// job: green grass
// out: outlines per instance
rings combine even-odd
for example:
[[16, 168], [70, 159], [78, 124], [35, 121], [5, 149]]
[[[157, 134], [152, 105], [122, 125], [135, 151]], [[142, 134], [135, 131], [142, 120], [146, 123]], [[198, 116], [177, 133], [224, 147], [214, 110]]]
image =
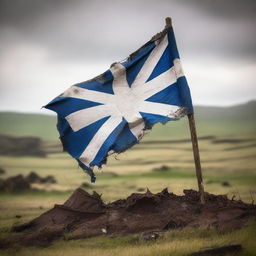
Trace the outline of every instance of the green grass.
[[60, 255], [64, 256], [68, 255], [77, 256], [84, 255], [97, 256], [101, 255], [110, 256], [120, 255], [127, 256], [141, 256], [145, 255], [150, 256], [164, 256], [171, 255], [175, 256], [182, 255], [188, 255], [193, 252], [206, 249], [236, 244], [241, 244], [243, 248], [242, 252], [238, 254], [241, 256], [251, 256], [256, 255], [256, 246], [252, 238], [256, 236], [256, 222], [251, 222], [249, 226], [232, 232], [221, 232], [214, 229], [202, 229], [186, 228], [182, 230], [175, 230], [164, 233], [161, 234], [159, 239], [155, 241], [144, 241], [140, 234], [121, 237], [107, 237], [105, 236], [87, 239], [70, 241], [60, 240], [49, 247], [45, 249], [33, 247], [28, 248], [20, 247], [15, 247], [2, 252], [3, 256], [15, 255], [24, 256], [36, 255], [40, 256], [51, 255]]
[[19, 113], [11, 112], [2, 112], [0, 115], [0, 133], [12, 135], [17, 136], [33, 136], [40, 137], [44, 139], [56, 140], [58, 138], [58, 134], [56, 128], [56, 117], [47, 115]]
[[[101, 170], [95, 170], [97, 177], [97, 182], [91, 186], [104, 195], [105, 200], [114, 200], [121, 196], [125, 197], [139, 188], [149, 187], [153, 192], [157, 192], [167, 186], [174, 193], [182, 194], [183, 189], [196, 188], [197, 184], [195, 176], [193, 156], [189, 140], [175, 140], [167, 145], [166, 140], [159, 139], [155, 141], [146, 139], [145, 143], [140, 144], [120, 155], [110, 157], [107, 165]], [[207, 190], [212, 193], [220, 193], [227, 194], [231, 197], [239, 192], [244, 200], [251, 201], [251, 192], [254, 196], [256, 181], [256, 146], [247, 146], [256, 142], [256, 136], [218, 136], [220, 137], [203, 139], [199, 141], [204, 180], [213, 182], [205, 185]], [[7, 173], [1, 178], [21, 174], [27, 175], [32, 170], [37, 172], [40, 176], [53, 175], [57, 178], [58, 184], [50, 185], [42, 185], [36, 188], [48, 190], [71, 191], [78, 187], [83, 182], [89, 182], [89, 179], [77, 165], [76, 161], [67, 154], [68, 153], [49, 153], [48, 157], [44, 158], [32, 157], [14, 157], [0, 156], [0, 166], [6, 169]], [[165, 164], [171, 168], [168, 172], [158, 172], [152, 170], [160, 167]], [[51, 152], [54, 142], [49, 143], [45, 143], [45, 150]], [[223, 187], [220, 183], [227, 180], [231, 185], [230, 187]], [[235, 146], [241, 149], [236, 150], [227, 150]], [[113, 173], [117, 176], [105, 175], [108, 173]], [[221, 141], [225, 143], [215, 143], [216, 140]], [[235, 138], [237, 142], [233, 144]]]

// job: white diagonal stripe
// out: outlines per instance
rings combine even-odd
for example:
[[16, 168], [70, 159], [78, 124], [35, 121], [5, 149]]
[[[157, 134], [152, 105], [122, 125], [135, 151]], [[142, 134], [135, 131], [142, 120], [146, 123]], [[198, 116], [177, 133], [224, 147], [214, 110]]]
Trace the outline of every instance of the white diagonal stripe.
[[93, 90], [86, 89], [73, 85], [66, 91], [60, 96], [63, 97], [69, 97], [87, 100], [89, 101], [96, 102], [104, 104], [110, 103], [113, 101], [114, 95], [106, 93]]
[[174, 68], [176, 73], [176, 77], [178, 78], [184, 76], [183, 67], [182, 69], [181, 60], [179, 58], [175, 58], [177, 59], [174, 59], [173, 64], [174, 64]]
[[121, 64], [120, 63], [116, 63], [110, 69], [113, 75], [114, 79], [112, 84], [115, 98], [114, 99], [114, 103], [120, 114], [120, 115], [124, 117], [128, 123], [138, 123], [138, 120], [141, 120], [141, 116], [137, 110], [137, 104], [138, 106], [140, 100], [132, 91], [128, 84], [126, 77], [126, 71], [125, 67]]
[[105, 141], [113, 131], [122, 121], [122, 117], [120, 116], [110, 116], [110, 118], [101, 126], [92, 139], [83, 152], [79, 158], [79, 160], [83, 163], [88, 166], [94, 159], [101, 148]]
[[177, 81], [176, 79], [176, 75], [173, 67], [160, 75], [144, 84], [140, 85], [142, 86], [137, 87], [133, 90], [134, 94], [135, 94], [143, 98], [144, 101], [146, 99], [166, 88]]
[[141, 84], [146, 82], [146, 81], [149, 77], [160, 59], [166, 48], [168, 44], [168, 39], [167, 34], [158, 45], [154, 48], [150, 54], [139, 72], [136, 77], [132, 85], [132, 88], [134, 88], [141, 85]]
[[177, 118], [176, 114], [175, 113], [180, 107], [178, 106], [166, 104], [158, 103], [147, 101], [143, 101], [139, 108], [139, 111], [142, 112], [158, 115], [160, 115], [168, 117]]
[[114, 78], [113, 80], [112, 87], [115, 95], [120, 95], [129, 94], [130, 90], [126, 77], [126, 71], [125, 67], [121, 64], [119, 63], [115, 63], [110, 69], [112, 73]]
[[151, 80], [133, 89], [133, 93], [143, 98], [143, 100], [147, 99], [157, 93], [164, 89], [173, 84], [178, 80], [176, 79], [184, 75], [182, 70], [181, 67], [180, 61], [179, 59], [175, 59], [173, 63], [174, 63], [174, 66]]
[[105, 117], [112, 115], [117, 115], [118, 113], [115, 106], [110, 104], [108, 105], [100, 105], [84, 109], [74, 112], [64, 118], [68, 121], [68, 122], [74, 132], [75, 132], [99, 120]]

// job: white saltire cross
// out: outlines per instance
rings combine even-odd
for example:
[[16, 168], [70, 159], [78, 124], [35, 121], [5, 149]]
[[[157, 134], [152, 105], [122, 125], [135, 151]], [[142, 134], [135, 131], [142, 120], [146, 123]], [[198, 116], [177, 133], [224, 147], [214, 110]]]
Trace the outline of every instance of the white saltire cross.
[[123, 118], [126, 120], [133, 135], [138, 139], [142, 137], [144, 133], [145, 124], [140, 112], [142, 112], [174, 118], [178, 117], [176, 113], [181, 107], [177, 106], [147, 101], [145, 100], [176, 82], [179, 77], [184, 76], [181, 66], [180, 59], [175, 59], [172, 67], [158, 76], [147, 82], [147, 80], [160, 59], [168, 44], [167, 34], [162, 41], [156, 46], [150, 54], [130, 87], [129, 86], [126, 77], [126, 68], [120, 63], [114, 64], [110, 69], [114, 78], [112, 86], [114, 94], [110, 94], [93, 90], [85, 89], [74, 85], [64, 92], [61, 96], [82, 99], [103, 104], [96, 106], [80, 110], [67, 115], [66, 119], [74, 132], [79, 130], [103, 118], [110, 116], [95, 134], [79, 158], [80, 161], [87, 165], [94, 159], [104, 142], [117, 126], [121, 123]]

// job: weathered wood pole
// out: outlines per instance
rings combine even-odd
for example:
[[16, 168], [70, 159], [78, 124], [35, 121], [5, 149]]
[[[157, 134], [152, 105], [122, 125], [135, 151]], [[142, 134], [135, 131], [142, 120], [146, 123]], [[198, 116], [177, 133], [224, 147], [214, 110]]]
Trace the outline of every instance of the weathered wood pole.
[[200, 201], [203, 205], [205, 202], [204, 190], [203, 181], [201, 167], [199, 149], [195, 123], [194, 114], [188, 114], [188, 118], [189, 122], [191, 136], [192, 146], [193, 150], [196, 173], [198, 185], [200, 196]]
[[[199, 149], [195, 123], [194, 114], [188, 114], [188, 118], [189, 122], [191, 136], [192, 146], [193, 150], [196, 173], [198, 185], [200, 196], [200, 201], [203, 205], [205, 203], [205, 199], [203, 181], [201, 167]], [[170, 17], [167, 17], [165, 20], [166, 24], [166, 28], [171, 27], [172, 25], [172, 21]]]

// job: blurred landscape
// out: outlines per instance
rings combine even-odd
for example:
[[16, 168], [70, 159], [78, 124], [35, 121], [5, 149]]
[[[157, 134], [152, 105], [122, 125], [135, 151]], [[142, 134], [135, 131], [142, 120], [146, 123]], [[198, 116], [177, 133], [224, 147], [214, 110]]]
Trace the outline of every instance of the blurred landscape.
[[[42, 176], [52, 175], [57, 179], [57, 184], [49, 184], [37, 185], [41, 190], [56, 191], [72, 191], [83, 183], [88, 183], [88, 189], [95, 189], [102, 193], [106, 200], [111, 200], [126, 196], [135, 190], [149, 188], [156, 192], [167, 186], [173, 192], [181, 194], [184, 188], [196, 188], [196, 182], [193, 156], [187, 118], [172, 122], [169, 122], [165, 125], [157, 124], [142, 140], [139, 144], [121, 154], [109, 157], [108, 163], [100, 170], [95, 170], [97, 178], [96, 184], [91, 184], [88, 177], [78, 166], [75, 160], [67, 153], [63, 152], [56, 128], [56, 116], [35, 114], [0, 112], [0, 142], [1, 146], [0, 153], [0, 167], [6, 172], [1, 175], [2, 179], [17, 175], [27, 175], [32, 171]], [[231, 197], [235, 195], [246, 201], [252, 201], [252, 196], [255, 196], [256, 172], [256, 100], [245, 104], [229, 107], [195, 107], [196, 121], [204, 180], [206, 184], [206, 190], [212, 193], [226, 193]], [[228, 186], [222, 186], [221, 182], [228, 182]]]
[[[141, 143], [121, 154], [109, 157], [108, 163], [100, 170], [95, 170], [97, 180], [95, 184], [90, 183], [89, 178], [78, 166], [75, 160], [62, 150], [56, 129], [56, 116], [36, 114], [1, 112], [0, 117], [0, 155], [1, 180], [0, 205], [1, 237], [7, 236], [11, 226], [23, 223], [43, 213], [57, 203], [63, 203], [77, 187], [81, 187], [90, 193], [94, 190], [101, 194], [104, 201], [108, 202], [126, 197], [135, 192], [145, 192], [147, 188], [154, 193], [158, 192], [167, 187], [169, 191], [178, 194], [182, 194], [184, 189], [197, 189], [193, 156], [187, 118], [164, 125], [158, 124], [142, 139]], [[226, 194], [230, 199], [241, 200], [252, 204], [256, 199], [256, 108], [256, 101], [252, 101], [245, 104], [229, 107], [207, 107], [201, 106], [195, 107], [196, 119], [204, 181], [206, 191], [215, 194]], [[20, 175], [27, 181], [32, 172], [43, 179], [50, 176], [56, 182], [41, 182], [40, 179], [30, 183], [24, 190], [13, 191], [8, 188], [3, 188], [3, 182], [14, 176]], [[198, 247], [193, 244], [192, 250]], [[29, 255], [27, 251], [23, 255]]]
[[[255, 134], [256, 120], [256, 115], [255, 111], [256, 107], [256, 101], [251, 101], [244, 104], [227, 107], [195, 106], [195, 116], [197, 124], [198, 135], [201, 136], [218, 135], [223, 136], [238, 135]], [[56, 116], [54, 115], [37, 114], [13, 112], [0, 112], [0, 134], [6, 134], [16, 136], [34, 136], [39, 137], [45, 140], [57, 140], [59, 135], [56, 129]], [[182, 119], [177, 122], [171, 122], [164, 126], [160, 124], [155, 126], [153, 130], [143, 139], [169, 138], [167, 139], [176, 138], [189, 138], [189, 133], [187, 121], [186, 119]]]

